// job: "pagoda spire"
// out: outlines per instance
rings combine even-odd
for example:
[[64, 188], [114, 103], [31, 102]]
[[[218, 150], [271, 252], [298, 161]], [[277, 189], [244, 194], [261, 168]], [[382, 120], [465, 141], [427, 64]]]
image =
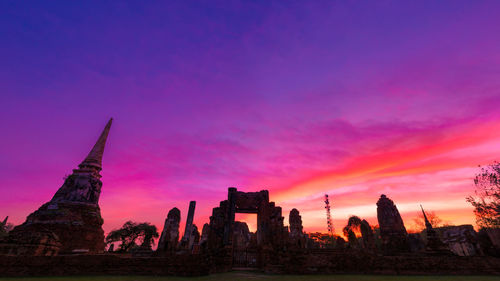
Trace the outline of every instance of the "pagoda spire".
[[87, 156], [79, 166], [80, 168], [89, 167], [94, 167], [98, 169], [100, 171], [102, 168], [102, 159], [106, 142], [109, 132], [113, 119], [114, 118], [111, 118], [106, 125], [104, 129], [93, 148], [92, 149]]
[[432, 225], [429, 221], [423, 208], [421, 204], [420, 206], [424, 217], [426, 229], [432, 229]]

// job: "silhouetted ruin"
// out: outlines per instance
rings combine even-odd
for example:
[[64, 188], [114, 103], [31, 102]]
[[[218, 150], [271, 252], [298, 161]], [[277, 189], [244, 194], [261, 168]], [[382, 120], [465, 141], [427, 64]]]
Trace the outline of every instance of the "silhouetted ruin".
[[382, 194], [377, 203], [377, 214], [380, 230], [380, 234], [382, 241], [383, 253], [390, 255], [409, 252], [409, 246], [407, 236], [408, 235], [402, 219], [397, 208], [391, 199], [387, 198], [386, 195]]
[[[257, 263], [260, 267], [266, 260], [271, 258], [270, 254], [274, 251], [282, 250], [285, 244], [284, 240], [286, 229], [283, 224], [283, 220], [281, 208], [276, 206], [274, 202], [269, 202], [269, 194], [267, 190], [263, 190], [259, 192], [242, 192], [231, 186], [228, 190], [228, 199], [220, 202], [219, 207], [214, 208], [210, 220], [209, 231], [207, 243], [207, 247], [210, 253], [223, 257], [228, 261], [226, 267], [231, 267], [232, 261], [231, 261], [233, 238], [233, 231], [236, 213], [253, 213], [257, 214], [256, 246], [258, 250], [258, 258]], [[249, 258], [247, 265], [254, 263], [253, 256]], [[247, 253], [235, 253], [236, 256], [241, 255], [247, 255]]]
[[7, 223], [9, 217], [7, 215], [5, 218], [0, 224], [1, 227], [4, 227]]
[[0, 251], [10, 254], [45, 255], [55, 255], [59, 253], [98, 253], [104, 251], [104, 232], [102, 228], [103, 221], [98, 203], [102, 185], [100, 172], [102, 168], [102, 159], [106, 142], [112, 122], [111, 118], [94, 146], [88, 155], [73, 173], [66, 178], [64, 183], [49, 202], [45, 203], [36, 211], [28, 216], [24, 223], [14, 228], [9, 234], [7, 241], [0, 244]]
[[2, 237], [7, 236], [8, 232], [8, 224], [7, 226], [8, 218], [10, 217], [6, 216], [4, 220], [1, 222], [0, 223], [0, 238], [4, 238]]
[[[98, 203], [102, 185], [100, 174], [104, 149], [112, 121], [110, 120], [90, 153], [65, 181], [50, 201], [28, 216], [25, 223], [16, 227], [4, 237], [0, 237], [0, 263], [8, 266], [0, 268], [0, 275], [89, 274], [138, 273], [160, 275], [200, 275], [251, 267], [273, 273], [415, 273], [500, 274], [500, 259], [483, 256], [486, 248], [481, 246], [481, 238], [488, 243], [488, 250], [494, 255], [500, 240], [500, 232], [493, 229], [484, 230], [478, 234], [471, 225], [434, 228], [428, 220], [422, 207], [426, 227], [425, 237], [419, 234], [408, 234], [400, 214], [394, 202], [383, 193], [376, 204], [379, 229], [372, 228], [367, 220], [351, 215], [344, 230], [344, 238], [330, 233], [305, 233], [300, 212], [294, 208], [289, 213], [289, 226], [285, 226], [281, 208], [269, 200], [269, 191], [243, 192], [233, 187], [228, 188], [227, 199], [222, 201], [212, 211], [209, 222], [203, 225], [201, 235], [194, 221], [196, 201], [190, 201], [183, 237], [179, 240], [180, 210], [175, 207], [169, 211], [160, 235], [156, 252], [151, 247], [154, 238], [159, 236], [155, 226], [148, 223], [138, 224], [147, 228], [148, 232], [144, 232], [142, 244], [138, 247], [133, 239], [128, 247], [115, 251], [113, 243], [105, 253], [104, 233], [102, 229], [103, 221]], [[235, 213], [257, 214], [257, 228], [255, 233], [251, 232], [245, 222], [235, 221]]]
[[191, 238], [193, 234], [193, 229], [192, 231], [194, 215], [196, 205], [196, 201], [190, 201], [187, 219], [186, 222], [184, 234], [182, 239], [181, 240], [181, 245], [186, 248], [190, 248], [189, 246]]
[[200, 237], [201, 239], [200, 234], [197, 227], [194, 223], [191, 227], [190, 233], [187, 246], [188, 250], [197, 251], [196, 248], [199, 245]]
[[289, 236], [288, 234], [289, 240], [289, 247], [291, 247], [302, 248], [306, 246], [306, 237], [303, 232], [303, 229], [302, 220], [298, 210], [294, 208], [290, 211], [289, 218]]
[[481, 254], [481, 249], [477, 238], [477, 234], [472, 225], [460, 225], [458, 226], [447, 226], [436, 228], [436, 231], [440, 233], [440, 236], [444, 244], [448, 246], [446, 247], [455, 254], [461, 256], [473, 256]]
[[162, 254], [169, 253], [173, 253], [177, 248], [179, 237], [180, 212], [180, 209], [173, 207], [169, 212], [165, 221], [163, 229], [158, 243], [157, 252]]
[[450, 254], [450, 252], [444, 244], [439, 237], [438, 233], [436, 232], [427, 218], [425, 211], [424, 211], [422, 205], [421, 207], [424, 218], [425, 223], [427, 240], [426, 249], [427, 253], [430, 254], [436, 255], [443, 254]]
[[209, 230], [210, 227], [208, 223], [205, 223], [203, 226], [200, 241], [200, 245], [206, 245], [206, 241], [208, 240]]

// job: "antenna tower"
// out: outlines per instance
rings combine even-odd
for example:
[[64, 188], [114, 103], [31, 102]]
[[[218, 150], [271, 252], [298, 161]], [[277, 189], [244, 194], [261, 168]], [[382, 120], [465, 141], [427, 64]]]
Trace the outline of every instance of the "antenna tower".
[[327, 220], [327, 225], [329, 234], [333, 236], [334, 230], [334, 229], [331, 218], [331, 210], [330, 205], [329, 198], [328, 194], [325, 194], [325, 201], [324, 199], [326, 212]]

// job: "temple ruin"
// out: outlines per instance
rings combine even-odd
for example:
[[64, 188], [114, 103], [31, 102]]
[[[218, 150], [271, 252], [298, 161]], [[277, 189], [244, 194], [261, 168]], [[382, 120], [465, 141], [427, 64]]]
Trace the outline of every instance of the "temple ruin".
[[184, 234], [181, 240], [181, 247], [185, 249], [192, 249], [195, 240], [199, 240], [199, 233], [196, 225], [193, 225], [194, 213], [195, 213], [196, 201], [190, 201], [188, 212], [188, 214], [185, 227]]
[[[286, 228], [284, 227], [281, 207], [275, 206], [275, 203], [269, 201], [269, 194], [267, 190], [263, 190], [259, 192], [242, 192], [231, 186], [228, 190], [228, 199], [220, 202], [219, 207], [214, 208], [210, 220], [207, 243], [208, 251], [215, 252], [220, 252], [225, 250], [229, 250], [228, 257], [233, 256], [235, 260], [240, 261], [242, 267], [253, 264], [262, 265], [269, 256], [265, 254], [275, 251], [283, 249], [284, 245]], [[235, 213], [253, 213], [257, 214], [256, 248], [254, 255], [244, 252], [232, 251], [234, 233], [235, 217]], [[248, 257], [246, 262], [241, 262], [241, 255]]]
[[94, 146], [87, 156], [67, 178], [50, 201], [44, 204], [37, 210], [28, 216], [24, 223], [14, 228], [9, 234], [7, 240], [0, 244], [0, 251], [12, 254], [45, 255], [52, 255], [68, 253], [100, 253], [104, 251], [104, 232], [102, 228], [103, 221], [98, 203], [102, 186], [100, 171], [102, 170], [102, 160], [105, 146], [112, 122], [111, 118]]
[[170, 210], [165, 221], [163, 229], [158, 243], [157, 252], [161, 254], [172, 253], [176, 250], [178, 242], [179, 236], [180, 212], [179, 208], [174, 208]]
[[439, 235], [432, 225], [429, 221], [425, 212], [421, 204], [420, 206], [423, 214], [425, 226], [426, 228], [426, 236], [427, 240], [426, 247], [425, 249], [427, 254], [434, 255], [447, 255], [452, 253], [447, 249], [447, 248], [440, 238]]
[[300, 248], [302, 248], [306, 246], [306, 240], [307, 238], [303, 231], [302, 219], [297, 209], [294, 208], [290, 211], [289, 216], [289, 236], [288, 234], [289, 247]]
[[[127, 253], [114, 252], [112, 243], [108, 252], [104, 253], [104, 234], [99, 204], [99, 199], [102, 187], [101, 176], [103, 153], [112, 122], [111, 118], [91, 151], [59, 188], [50, 201], [28, 216], [24, 223], [16, 227], [4, 237], [0, 237], [0, 261], [11, 267], [0, 268], [0, 273], [16, 274], [12, 268], [20, 272], [42, 275], [48, 272], [56, 274], [66, 273], [66, 268], [56, 268], [60, 263], [66, 265], [69, 273], [80, 272], [96, 274], [113, 272], [136, 273], [138, 268], [147, 274], [184, 275], [200, 275], [251, 267], [265, 272], [278, 273], [384, 273], [421, 272], [425, 273], [474, 272], [500, 274], [499, 259], [485, 259], [479, 242], [480, 237], [471, 225], [439, 227], [434, 228], [430, 223], [422, 207], [426, 227], [425, 234], [408, 234], [402, 218], [394, 202], [383, 193], [376, 203], [379, 232], [364, 219], [354, 216], [350, 217], [344, 231], [344, 238], [332, 233], [305, 233], [301, 213], [293, 207], [289, 214], [289, 226], [285, 226], [281, 208], [269, 200], [269, 191], [243, 192], [229, 186], [227, 197], [213, 209], [208, 223], [204, 224], [200, 232], [194, 221], [196, 201], [190, 201], [184, 233], [180, 238], [181, 211], [175, 207], [168, 212], [155, 252], [151, 247], [152, 235], [143, 237], [143, 244]], [[257, 218], [257, 230], [251, 233], [246, 223], [234, 220], [237, 213], [255, 214]], [[492, 230], [484, 233], [483, 237], [492, 237], [491, 241], [498, 244], [500, 233]], [[21, 258], [29, 256], [59, 256], [63, 257], [45, 257], [33, 263], [27, 263]], [[32, 267], [40, 263], [46, 266]], [[6, 225], [7, 218], [0, 225]], [[459, 256], [469, 256], [465, 260]]]
[[407, 252], [410, 250], [408, 240], [408, 235], [402, 219], [397, 208], [392, 200], [382, 194], [377, 203], [377, 216], [379, 224], [383, 250], [384, 254], [392, 255]]

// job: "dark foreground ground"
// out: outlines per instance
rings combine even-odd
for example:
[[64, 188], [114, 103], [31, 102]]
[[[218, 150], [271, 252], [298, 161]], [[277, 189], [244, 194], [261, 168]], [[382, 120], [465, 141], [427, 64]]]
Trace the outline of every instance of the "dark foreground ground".
[[217, 274], [200, 277], [165, 277], [143, 276], [103, 276], [81, 277], [48, 277], [26, 278], [0, 278], [0, 281], [46, 281], [50, 280], [61, 281], [147, 281], [175, 281], [173, 280], [186, 281], [192, 280], [201, 281], [226, 281], [249, 280], [286, 281], [350, 281], [379, 281], [386, 280], [390, 281], [394, 280], [409, 281], [432, 280], [443, 281], [487, 281], [500, 280], [500, 276], [397, 276], [375, 275], [269, 275], [251, 272], [229, 272], [231, 273]]

